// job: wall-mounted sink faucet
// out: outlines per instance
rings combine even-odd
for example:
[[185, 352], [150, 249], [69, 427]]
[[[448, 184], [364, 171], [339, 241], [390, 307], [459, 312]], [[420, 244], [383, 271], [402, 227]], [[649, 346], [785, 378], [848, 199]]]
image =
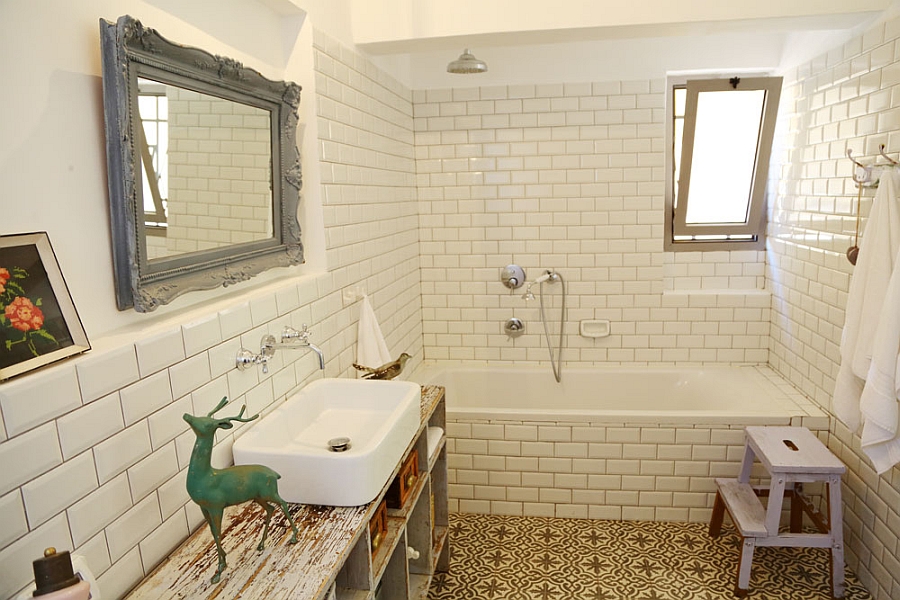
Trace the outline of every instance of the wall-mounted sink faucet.
[[324, 356], [321, 349], [309, 341], [310, 331], [305, 323], [301, 331], [285, 325], [281, 335], [280, 343], [274, 335], [266, 334], [261, 338], [259, 354], [253, 354], [249, 349], [241, 348], [238, 352], [236, 358], [236, 367], [240, 370], [246, 370], [252, 365], [262, 365], [262, 370], [264, 374], [268, 373], [268, 361], [274, 356], [276, 348], [293, 349], [308, 348], [318, 355], [319, 369], [324, 370]]
[[[281, 335], [281, 343], [276, 346], [286, 349], [307, 348], [318, 354], [319, 368], [324, 371], [324, 356], [321, 349], [309, 341], [310, 332], [307, 325], [303, 324], [302, 330], [298, 330], [289, 326], [285, 326]], [[273, 353], [275, 347], [274, 336], [268, 336], [273, 338], [272, 343]]]
[[[245, 348], [241, 348], [237, 353], [236, 358], [236, 368], [241, 371], [249, 369], [251, 365], [262, 365], [262, 373], [268, 374], [268, 362], [274, 355], [274, 336], [267, 335], [262, 338], [260, 346], [261, 346], [259, 354], [255, 354], [251, 351]], [[267, 344], [271, 337], [272, 345]]]

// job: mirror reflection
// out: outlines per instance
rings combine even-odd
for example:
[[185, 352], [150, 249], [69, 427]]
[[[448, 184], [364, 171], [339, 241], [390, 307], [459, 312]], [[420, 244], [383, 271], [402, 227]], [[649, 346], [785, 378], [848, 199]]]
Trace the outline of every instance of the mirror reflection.
[[140, 151], [144, 224], [147, 258], [152, 261], [183, 254], [273, 238], [272, 127], [270, 111], [140, 76], [138, 83], [138, 106], [142, 125], [136, 145]]

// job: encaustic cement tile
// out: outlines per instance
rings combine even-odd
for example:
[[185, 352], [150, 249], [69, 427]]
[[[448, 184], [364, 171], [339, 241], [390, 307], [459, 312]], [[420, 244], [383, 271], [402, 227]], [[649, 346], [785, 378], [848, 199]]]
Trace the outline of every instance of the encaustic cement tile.
[[[450, 515], [450, 572], [435, 574], [428, 600], [445, 600], [466, 598], [514, 600], [716, 600], [733, 598], [741, 538], [731, 529], [726, 528], [718, 538], [709, 538], [706, 524], [587, 520], [462, 514]], [[749, 597], [764, 600], [831, 599], [829, 552], [817, 548], [763, 548], [756, 549], [753, 562]], [[846, 600], [868, 600], [872, 598], [852, 573], [847, 572]]]

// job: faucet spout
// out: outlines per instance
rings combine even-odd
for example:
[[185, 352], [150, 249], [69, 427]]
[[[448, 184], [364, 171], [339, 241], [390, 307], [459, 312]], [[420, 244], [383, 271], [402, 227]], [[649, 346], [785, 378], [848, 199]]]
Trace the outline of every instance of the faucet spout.
[[307, 342], [306, 346], [318, 355], [319, 369], [323, 371], [325, 367], [324, 364], [324, 356], [322, 350], [314, 344]]

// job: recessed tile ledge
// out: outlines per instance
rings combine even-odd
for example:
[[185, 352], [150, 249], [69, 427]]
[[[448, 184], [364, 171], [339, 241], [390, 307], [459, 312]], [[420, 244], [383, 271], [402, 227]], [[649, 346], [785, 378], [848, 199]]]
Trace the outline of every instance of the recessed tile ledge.
[[692, 295], [702, 295], [706, 296], [721, 295], [767, 296], [772, 295], [770, 290], [756, 289], [684, 289], [680, 290], [664, 290], [663, 295], [675, 296]]

